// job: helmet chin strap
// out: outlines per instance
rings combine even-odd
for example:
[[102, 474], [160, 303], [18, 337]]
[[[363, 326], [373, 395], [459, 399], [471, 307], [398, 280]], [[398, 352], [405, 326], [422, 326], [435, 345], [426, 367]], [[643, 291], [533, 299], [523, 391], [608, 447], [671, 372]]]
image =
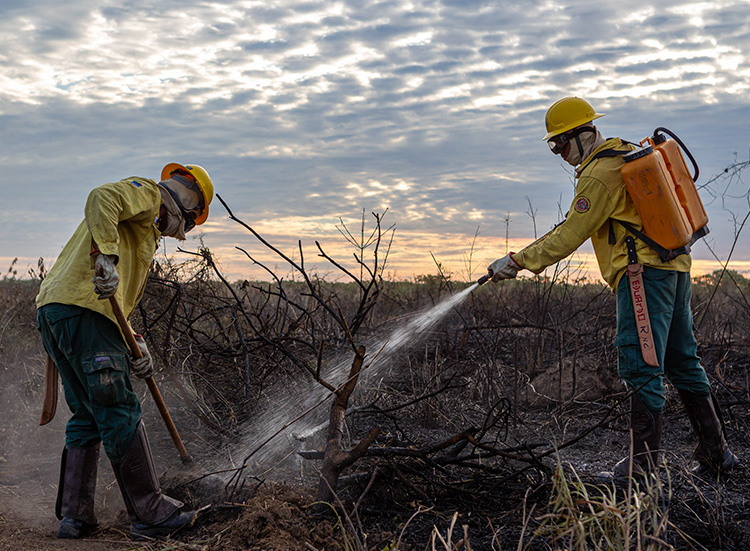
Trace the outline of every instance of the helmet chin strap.
[[583, 126], [578, 128], [574, 135], [575, 142], [579, 150], [579, 154], [582, 160], [584, 156], [584, 150], [580, 139], [580, 135], [585, 132], [596, 133], [596, 129], [592, 126]]

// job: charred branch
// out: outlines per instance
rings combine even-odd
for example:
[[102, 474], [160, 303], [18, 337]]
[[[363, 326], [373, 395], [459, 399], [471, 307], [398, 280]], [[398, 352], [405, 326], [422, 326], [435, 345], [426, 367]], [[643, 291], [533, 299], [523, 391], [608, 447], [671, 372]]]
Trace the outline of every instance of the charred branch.
[[356, 386], [365, 356], [365, 349], [363, 345], [358, 348], [347, 379], [344, 385], [337, 390], [330, 413], [328, 434], [317, 497], [317, 501], [327, 503], [331, 501], [338, 485], [338, 478], [342, 471], [364, 455], [381, 430], [374, 427], [351, 451], [344, 451], [342, 443], [347, 405], [352, 393]]

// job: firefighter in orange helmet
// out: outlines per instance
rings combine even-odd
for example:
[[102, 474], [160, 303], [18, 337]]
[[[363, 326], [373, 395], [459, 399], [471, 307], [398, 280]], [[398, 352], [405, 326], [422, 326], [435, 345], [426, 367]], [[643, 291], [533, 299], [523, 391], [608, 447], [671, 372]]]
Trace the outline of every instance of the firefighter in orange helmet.
[[183, 503], [161, 493], [141, 413], [141, 403], [132, 385], [131, 374], [146, 379], [153, 371], [151, 357], [142, 336], [136, 339], [144, 357], [133, 358], [121, 332], [109, 300], [100, 300], [116, 295], [126, 317], [130, 316], [143, 295], [150, 266], [162, 235], [182, 239], [194, 226], [205, 223], [214, 193], [212, 181], [205, 169], [197, 165], [171, 163], [163, 168], [160, 181], [137, 177], [131, 177], [99, 186], [90, 192], [84, 210], [85, 216], [42, 283], [37, 298], [37, 322], [45, 349], [57, 366], [72, 415], [66, 426], [66, 444], [63, 450], [56, 513], [60, 520], [57, 535], [62, 538], [83, 538], [98, 526], [94, 509], [94, 497], [100, 448], [102, 444], [111, 463], [131, 520], [131, 534], [138, 539], [167, 536], [192, 521], [193, 511], [182, 511]]

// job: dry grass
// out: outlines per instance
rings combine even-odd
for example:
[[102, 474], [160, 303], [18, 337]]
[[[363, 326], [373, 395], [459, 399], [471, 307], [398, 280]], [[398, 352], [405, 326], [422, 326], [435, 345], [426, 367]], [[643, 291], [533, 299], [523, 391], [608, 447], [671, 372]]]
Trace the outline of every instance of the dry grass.
[[661, 477], [650, 476], [638, 484], [633, 484], [626, 489], [584, 483], [573, 467], [565, 468], [559, 460], [552, 482], [551, 496], [547, 508], [547, 512], [536, 519], [539, 524], [532, 537], [548, 539], [556, 548], [583, 551], [607, 549], [613, 551], [661, 551], [675, 549], [664, 539], [669, 527], [669, 504], [672, 498], [671, 485], [668, 468], [663, 469], [664, 482]]

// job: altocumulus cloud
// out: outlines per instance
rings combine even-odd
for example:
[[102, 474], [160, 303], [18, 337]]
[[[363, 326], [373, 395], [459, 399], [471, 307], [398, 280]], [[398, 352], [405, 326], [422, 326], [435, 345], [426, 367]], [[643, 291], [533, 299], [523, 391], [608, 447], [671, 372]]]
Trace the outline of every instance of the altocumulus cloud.
[[[555, 99], [574, 94], [588, 98], [606, 117], [599, 122], [604, 134], [639, 140], [660, 125], [674, 130], [688, 143], [700, 163], [704, 181], [747, 153], [750, 87], [748, 7], [746, 1], [593, 3], [581, 0], [515, 2], [497, 1], [368, 1], [98, 2], [82, 0], [60, 8], [58, 1], [4, 2], [0, 8], [0, 125], [3, 135], [1, 186], [4, 206], [0, 262], [19, 256], [24, 266], [39, 257], [54, 258], [80, 220], [87, 191], [97, 184], [136, 174], [155, 178], [165, 161], [197, 162], [209, 168], [219, 192], [238, 216], [287, 248], [320, 237], [337, 253], [338, 219], [356, 224], [361, 212], [388, 210], [387, 223], [397, 223], [391, 267], [404, 277], [433, 270], [430, 252], [457, 272], [464, 269], [463, 257], [477, 228], [476, 262], [483, 264], [506, 251], [506, 229], [510, 247], [519, 247], [558, 221], [572, 199], [573, 179], [541, 141], [544, 111]], [[224, 267], [239, 278], [248, 267], [232, 247], [237, 244], [263, 259], [266, 252], [230, 220], [216, 201], [202, 239], [225, 259]], [[712, 244], [719, 255], [727, 255], [733, 229], [727, 206], [739, 215], [748, 209], [741, 186], [735, 186], [728, 201], [711, 201]], [[750, 263], [750, 247], [739, 248], [734, 258]], [[710, 268], [708, 248], [700, 244], [695, 251]]]

